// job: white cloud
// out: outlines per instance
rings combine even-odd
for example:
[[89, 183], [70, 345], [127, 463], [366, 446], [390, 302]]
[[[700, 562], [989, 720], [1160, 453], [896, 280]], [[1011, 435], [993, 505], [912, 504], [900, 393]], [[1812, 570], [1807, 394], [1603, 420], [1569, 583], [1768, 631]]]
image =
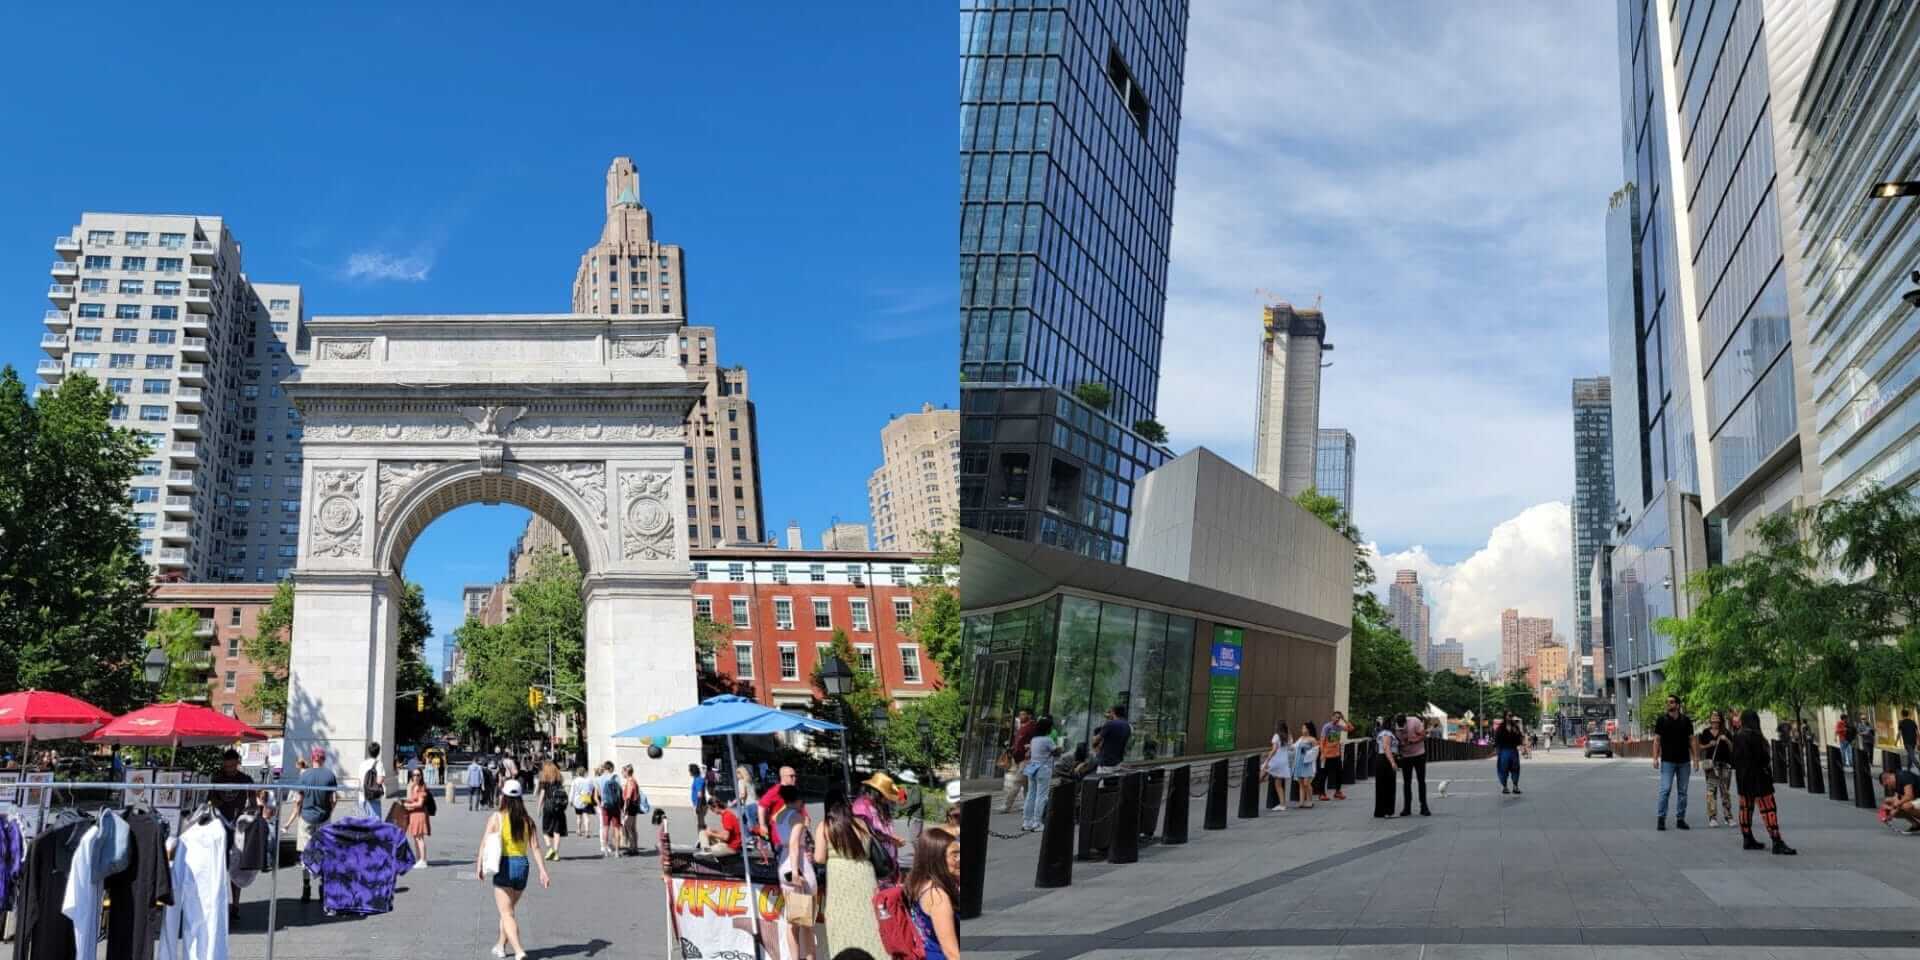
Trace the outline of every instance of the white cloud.
[[348, 280], [420, 282], [427, 280], [433, 265], [433, 256], [429, 253], [416, 253], [403, 256], [384, 251], [372, 250], [356, 252], [349, 256], [343, 271]]
[[1421, 545], [1374, 558], [1380, 581], [1378, 590], [1383, 599], [1396, 570], [1416, 570], [1433, 607], [1431, 624], [1433, 640], [1458, 639], [1466, 646], [1466, 655], [1490, 663], [1499, 655], [1501, 611], [1514, 607], [1526, 616], [1551, 616], [1557, 633], [1570, 640], [1573, 635], [1571, 513], [1568, 503], [1558, 501], [1536, 504], [1495, 526], [1484, 544], [1458, 563], [1440, 563]]
[[1607, 196], [1621, 182], [1613, 8], [1506, 4], [1396, 7], [1392, 17], [1376, 17], [1369, 6], [1219, 0], [1195, 7], [1191, 21], [1159, 413], [1179, 448], [1202, 443], [1246, 466], [1251, 463], [1262, 287], [1303, 306], [1324, 293], [1333, 352], [1323, 380], [1322, 425], [1350, 428], [1358, 440], [1355, 517], [1364, 532], [1390, 546], [1422, 543], [1449, 559], [1484, 541], [1487, 530], [1531, 504], [1566, 497], [1572, 485], [1569, 380], [1605, 370], [1604, 214]]

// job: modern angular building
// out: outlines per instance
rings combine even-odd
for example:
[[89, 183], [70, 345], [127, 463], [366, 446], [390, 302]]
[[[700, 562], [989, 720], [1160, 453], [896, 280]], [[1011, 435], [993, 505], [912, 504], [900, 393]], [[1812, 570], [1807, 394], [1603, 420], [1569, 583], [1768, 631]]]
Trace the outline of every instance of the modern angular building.
[[1324, 428], [1319, 430], [1316, 450], [1314, 487], [1319, 494], [1333, 498], [1351, 519], [1353, 513], [1354, 482], [1357, 447], [1354, 436], [1343, 428]]
[[882, 552], [920, 548], [916, 536], [922, 532], [952, 531], [958, 524], [959, 411], [924, 404], [919, 412], [892, 417], [881, 432], [883, 463], [869, 478], [868, 495], [876, 548]]
[[606, 315], [635, 314], [669, 314], [683, 320], [678, 335], [679, 357], [689, 376], [705, 383], [707, 392], [688, 417], [685, 477], [688, 508], [687, 529], [691, 547], [760, 543], [764, 536], [755, 408], [750, 398], [745, 366], [720, 364], [715, 327], [684, 325], [689, 312], [683, 255], [680, 246], [654, 241], [650, 211], [641, 203], [638, 176], [630, 157], [616, 157], [608, 169], [605, 188], [606, 218], [601, 239], [582, 254], [571, 291], [574, 313]]
[[1416, 570], [1398, 570], [1388, 592], [1388, 606], [1392, 625], [1408, 643], [1415, 657], [1424, 669], [1431, 669], [1430, 644], [1430, 610]]
[[1074, 385], [1097, 382], [1112, 390], [1111, 417], [1127, 427], [1156, 413], [1188, 15], [1187, 0], [1040, 0], [1013, 8], [986, 0], [961, 0], [960, 160], [962, 187], [960, 257], [961, 369], [965, 382]]
[[39, 377], [49, 387], [78, 372], [95, 377], [121, 398], [110, 413], [115, 423], [143, 433], [153, 446], [130, 487], [141, 552], [163, 579], [274, 582], [290, 574], [298, 544], [302, 426], [280, 383], [297, 368], [304, 316], [299, 286], [252, 282], [242, 271], [240, 242], [219, 216], [89, 213], [66, 236], [56, 237]]
[[1291, 499], [1315, 484], [1322, 352], [1332, 348], [1325, 343], [1326, 323], [1319, 309], [1295, 308], [1285, 302], [1263, 307], [1260, 374], [1256, 414], [1255, 476]]
[[[1614, 494], [1611, 384], [1608, 377], [1576, 378], [1572, 386], [1575, 485], [1572, 498], [1572, 542], [1575, 630], [1570, 662], [1577, 667], [1583, 657], [1590, 657], [1591, 621], [1595, 615], [1590, 576], [1592, 565], [1611, 534]], [[1568, 692], [1577, 696], [1588, 692], [1584, 684], [1570, 686]]]

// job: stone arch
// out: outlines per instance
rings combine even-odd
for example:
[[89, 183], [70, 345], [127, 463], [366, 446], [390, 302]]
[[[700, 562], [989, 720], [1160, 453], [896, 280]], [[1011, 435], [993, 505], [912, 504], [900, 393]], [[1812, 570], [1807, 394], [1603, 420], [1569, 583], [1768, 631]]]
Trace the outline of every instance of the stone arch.
[[[555, 525], [568, 543], [584, 574], [607, 568], [604, 536], [591, 536], [586, 532], [604, 519], [604, 502], [596, 508], [584, 502], [583, 495], [560, 479], [555, 470], [605, 470], [604, 463], [582, 462], [559, 465], [504, 463], [499, 471], [488, 471], [477, 460], [412, 465], [427, 470], [395, 494], [389, 502], [376, 505], [380, 516], [373, 543], [374, 567], [399, 577], [414, 540], [442, 515], [464, 505], [508, 503], [525, 508]], [[383, 462], [381, 467], [389, 471], [397, 469]]]

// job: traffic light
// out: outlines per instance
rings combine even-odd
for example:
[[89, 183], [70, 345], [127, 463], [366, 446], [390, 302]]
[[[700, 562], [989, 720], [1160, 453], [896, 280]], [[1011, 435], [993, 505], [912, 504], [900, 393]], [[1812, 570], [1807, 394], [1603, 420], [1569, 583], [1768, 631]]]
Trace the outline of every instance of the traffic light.
[[544, 700], [544, 693], [537, 687], [530, 686], [527, 701], [530, 709], [538, 709], [542, 704]]
[[416, 693], [415, 697], [416, 701], [416, 712], [424, 713], [425, 706], [424, 693]]

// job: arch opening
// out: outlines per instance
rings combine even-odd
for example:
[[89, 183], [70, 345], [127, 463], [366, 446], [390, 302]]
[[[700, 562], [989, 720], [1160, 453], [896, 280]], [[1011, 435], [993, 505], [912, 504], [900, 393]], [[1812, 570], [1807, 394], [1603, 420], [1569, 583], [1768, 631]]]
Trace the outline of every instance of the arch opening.
[[374, 556], [377, 567], [393, 576], [400, 576], [415, 540], [441, 516], [468, 504], [510, 504], [524, 508], [558, 528], [584, 575], [601, 568], [604, 562], [582, 516], [590, 510], [576, 495], [538, 469], [526, 469], [510, 462], [498, 471], [482, 471], [476, 462], [450, 465], [423, 478], [392, 504], [393, 513], [384, 519]]

